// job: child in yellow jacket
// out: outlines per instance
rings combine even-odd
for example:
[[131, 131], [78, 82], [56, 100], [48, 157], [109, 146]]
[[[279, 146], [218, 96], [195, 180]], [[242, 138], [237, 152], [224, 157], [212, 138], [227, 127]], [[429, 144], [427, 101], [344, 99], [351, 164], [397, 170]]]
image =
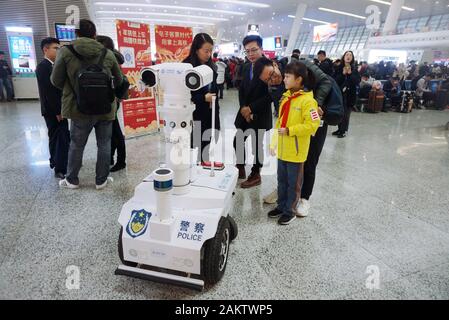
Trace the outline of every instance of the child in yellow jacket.
[[278, 186], [278, 204], [277, 208], [269, 212], [268, 216], [272, 218], [279, 218], [278, 223], [282, 225], [287, 225], [296, 218], [295, 209], [300, 198], [303, 179], [304, 162], [306, 161], [310, 143], [310, 139], [316, 132], [320, 124], [320, 118], [318, 112], [318, 106], [316, 101], [313, 97], [313, 92], [305, 88], [313, 88], [314, 78], [305, 65], [298, 61], [294, 61], [286, 66], [284, 82], [287, 90], [283, 95], [280, 106], [279, 113], [279, 117], [276, 123], [274, 132], [270, 146], [270, 151], [273, 156], [277, 153], [278, 163], [278, 170], [277, 174]]

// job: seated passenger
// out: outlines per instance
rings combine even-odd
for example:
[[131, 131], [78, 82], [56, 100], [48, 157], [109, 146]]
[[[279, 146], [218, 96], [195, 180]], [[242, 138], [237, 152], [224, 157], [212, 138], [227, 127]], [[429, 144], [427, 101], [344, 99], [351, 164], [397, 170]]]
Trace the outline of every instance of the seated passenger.
[[393, 77], [383, 86], [383, 90], [385, 94], [386, 98], [390, 99], [391, 105], [394, 108], [399, 107], [401, 103], [401, 88], [400, 84], [399, 79], [398, 77]]

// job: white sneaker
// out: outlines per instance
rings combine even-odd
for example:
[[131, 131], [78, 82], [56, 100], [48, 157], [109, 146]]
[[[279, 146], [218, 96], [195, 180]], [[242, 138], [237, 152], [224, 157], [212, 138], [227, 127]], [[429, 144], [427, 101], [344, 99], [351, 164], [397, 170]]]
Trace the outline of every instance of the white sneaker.
[[67, 179], [64, 179], [59, 181], [59, 185], [61, 188], [74, 189], [78, 189], [79, 187], [79, 185], [72, 184], [67, 181]]
[[114, 181], [112, 177], [108, 177], [104, 183], [100, 185], [96, 185], [96, 189], [99, 190], [103, 189], [107, 186], [108, 182], [111, 183]]
[[304, 217], [308, 216], [310, 205], [309, 201], [305, 199], [301, 199], [298, 204], [296, 208], [296, 216], [300, 217]]
[[277, 189], [275, 189], [275, 190], [263, 198], [263, 202], [267, 204], [274, 204], [276, 203], [278, 198]]

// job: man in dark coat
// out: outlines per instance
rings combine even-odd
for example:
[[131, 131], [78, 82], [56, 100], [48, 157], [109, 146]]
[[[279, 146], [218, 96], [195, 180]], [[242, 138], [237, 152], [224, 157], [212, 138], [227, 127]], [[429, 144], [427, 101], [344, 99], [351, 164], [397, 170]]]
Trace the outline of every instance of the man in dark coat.
[[55, 170], [55, 176], [63, 180], [67, 171], [68, 153], [70, 141], [70, 136], [67, 119], [63, 119], [61, 115], [61, 107], [62, 91], [57, 88], [51, 83], [50, 78], [55, 60], [60, 46], [59, 41], [54, 38], [44, 38], [41, 43], [41, 48], [45, 57], [38, 65], [36, 69], [36, 73], [38, 84], [41, 106], [41, 113], [45, 120], [48, 129], [50, 160], [50, 167]]
[[261, 184], [261, 180], [260, 171], [263, 165], [264, 158], [263, 143], [264, 136], [266, 131], [272, 129], [272, 112], [271, 107], [272, 99], [269, 93], [267, 84], [254, 76], [254, 63], [263, 55], [262, 46], [262, 37], [255, 35], [248, 35], [243, 40], [243, 45], [249, 62], [243, 66], [242, 75], [242, 81], [239, 90], [239, 102], [240, 108], [236, 116], [234, 124], [238, 130], [234, 142], [234, 147], [236, 151], [237, 163], [237, 167], [239, 170], [239, 179], [246, 179], [245, 162], [245, 142], [247, 137], [251, 134], [252, 146], [252, 152], [254, 156], [254, 162], [249, 176], [247, 180], [241, 184], [241, 188], [250, 188]]

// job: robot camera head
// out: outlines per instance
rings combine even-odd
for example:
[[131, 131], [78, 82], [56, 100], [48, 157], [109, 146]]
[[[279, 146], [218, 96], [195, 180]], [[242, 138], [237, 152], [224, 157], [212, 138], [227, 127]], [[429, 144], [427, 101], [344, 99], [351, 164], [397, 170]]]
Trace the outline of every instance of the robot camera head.
[[202, 65], [194, 68], [191, 64], [185, 63], [165, 63], [145, 68], [141, 70], [141, 80], [146, 87], [154, 87], [160, 84], [165, 89], [171, 87], [175, 90], [179, 90], [179, 86], [183, 85], [185, 89], [191, 90], [195, 91], [207, 85], [213, 81], [213, 71], [208, 65]]
[[201, 65], [201, 66], [196, 67], [191, 70], [186, 72], [185, 80], [185, 84], [188, 89], [193, 90], [197, 90], [212, 82], [213, 80], [213, 72], [211, 68], [209, 66], [205, 65]]

